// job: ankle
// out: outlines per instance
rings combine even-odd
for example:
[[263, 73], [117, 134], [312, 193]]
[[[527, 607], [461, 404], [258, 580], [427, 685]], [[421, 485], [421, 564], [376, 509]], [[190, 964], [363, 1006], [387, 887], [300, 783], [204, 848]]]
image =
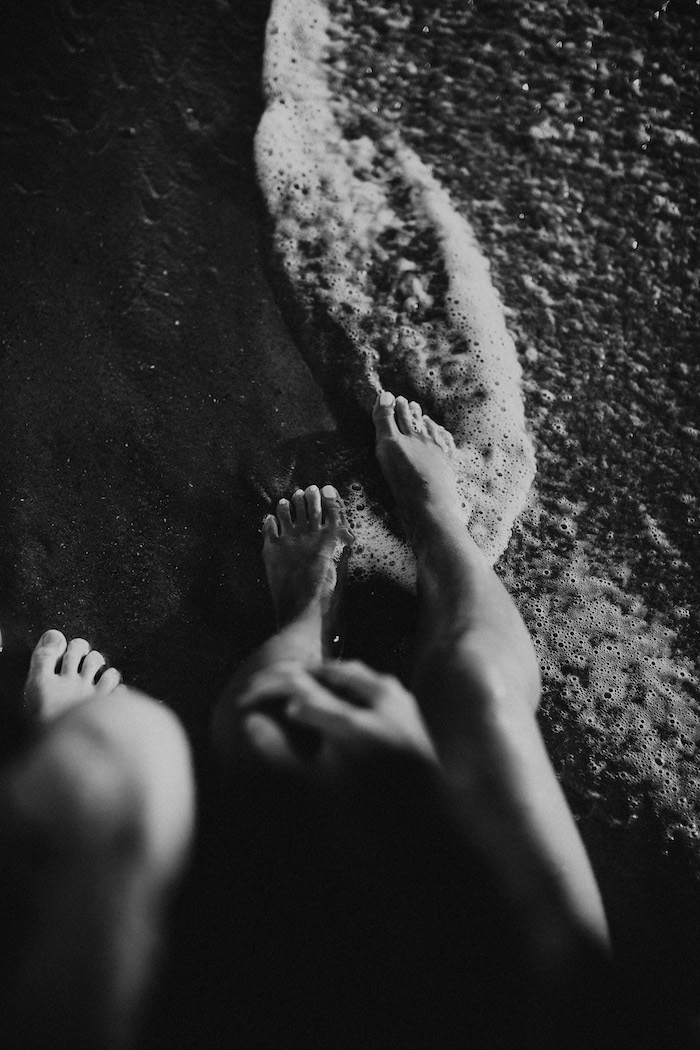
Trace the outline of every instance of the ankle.
[[286, 631], [290, 629], [307, 629], [323, 619], [323, 602], [321, 593], [308, 593], [303, 595], [296, 591], [290, 589], [287, 593], [279, 594], [274, 602], [275, 615], [279, 631]]

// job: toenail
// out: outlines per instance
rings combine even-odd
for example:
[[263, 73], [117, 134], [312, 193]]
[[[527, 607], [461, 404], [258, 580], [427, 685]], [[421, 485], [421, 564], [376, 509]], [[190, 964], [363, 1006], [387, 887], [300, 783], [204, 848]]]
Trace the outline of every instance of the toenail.
[[394, 397], [390, 392], [386, 391], [382, 391], [379, 396], [379, 405], [383, 407], [388, 407], [394, 404]]
[[41, 636], [40, 643], [42, 645], [48, 645], [50, 646], [56, 644], [58, 641], [57, 633], [52, 629], [50, 629]]
[[336, 490], [333, 486], [329, 485], [325, 485], [322, 490], [322, 494], [327, 498], [336, 498], [337, 494]]

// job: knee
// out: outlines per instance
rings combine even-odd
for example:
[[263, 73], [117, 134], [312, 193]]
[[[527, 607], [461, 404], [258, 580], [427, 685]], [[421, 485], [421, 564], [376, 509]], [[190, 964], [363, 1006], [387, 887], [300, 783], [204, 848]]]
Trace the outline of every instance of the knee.
[[11, 822], [22, 832], [21, 838], [39, 858], [60, 860], [62, 856], [73, 856], [77, 853], [84, 857], [117, 852], [129, 855], [140, 847], [143, 801], [132, 780], [111, 751], [85, 735], [63, 733], [38, 743], [7, 771], [4, 784], [5, 808], [9, 813]]
[[108, 707], [87, 704], [61, 719], [23, 756], [15, 762], [5, 777], [5, 794], [11, 813], [37, 842], [56, 855], [81, 853], [85, 857], [109, 854], [114, 861], [143, 856], [167, 863], [185, 850], [191, 835], [194, 813], [194, 795], [188, 745], [174, 714], [138, 694], [125, 689]]
[[179, 859], [186, 850], [192, 837], [195, 815], [195, 790], [190, 748], [182, 723], [170, 709], [135, 690], [120, 685], [109, 711], [109, 722], [100, 729], [105, 733], [112, 769], [116, 769], [108, 799], [114, 819], [121, 828], [125, 838], [146, 854], [153, 863], [167, 867]]

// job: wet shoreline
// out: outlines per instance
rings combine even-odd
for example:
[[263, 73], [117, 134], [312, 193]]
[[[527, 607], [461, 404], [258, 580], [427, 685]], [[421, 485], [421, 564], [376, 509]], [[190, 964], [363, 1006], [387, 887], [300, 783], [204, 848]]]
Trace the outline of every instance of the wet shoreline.
[[[371, 466], [370, 429], [361, 432], [358, 416], [342, 420], [301, 353], [290, 293], [274, 281], [265, 215], [255, 177], [251, 145], [262, 107], [260, 68], [267, 5], [156, 3], [133, 2], [48, 26], [43, 5], [30, 6], [23, 24], [10, 25], [15, 71], [3, 88], [2, 243], [3, 248], [0, 539], [0, 611], [7, 664], [20, 671], [35, 638], [49, 624], [90, 639], [137, 685], [174, 706], [205, 756], [207, 711], [227, 673], [272, 627], [259, 553], [259, 522], [270, 501], [297, 485], [362, 476], [380, 503], [385, 496]], [[636, 608], [637, 621], [668, 626], [682, 659], [695, 658], [698, 643], [697, 490], [692, 491], [698, 381], [693, 322], [698, 303], [691, 262], [697, 247], [697, 149], [676, 132], [688, 132], [687, 100], [698, 76], [674, 46], [690, 39], [684, 20], [610, 5], [577, 11], [562, 2], [548, 18], [481, 2], [462, 25], [452, 9], [382, 31], [376, 11], [363, 26], [378, 75], [363, 83], [367, 103], [401, 116], [403, 133], [464, 208], [489, 259], [524, 368], [527, 417], [537, 440], [539, 510], [517, 527], [501, 569], [523, 606], [545, 620], [565, 593], [555, 577], [584, 543], [591, 576], [606, 576]], [[695, 865], [684, 843], [664, 839], [666, 814], [621, 784], [601, 794], [593, 746], [574, 701], [588, 680], [570, 652], [554, 666], [545, 729], [599, 871], [624, 960], [643, 961], [649, 981], [688, 998], [699, 970]], [[374, 579], [349, 594], [349, 652], [371, 659], [378, 605], [386, 618], [385, 670], [403, 666], [413, 607], [386, 581]]]

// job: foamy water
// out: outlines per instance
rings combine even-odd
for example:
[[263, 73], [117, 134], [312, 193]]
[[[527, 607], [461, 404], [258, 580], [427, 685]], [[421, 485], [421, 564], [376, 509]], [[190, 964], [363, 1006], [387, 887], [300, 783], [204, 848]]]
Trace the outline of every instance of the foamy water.
[[[680, 838], [700, 854], [697, 678], [681, 640], [684, 608], [671, 604], [663, 610], [641, 594], [637, 553], [619, 546], [595, 500], [596, 479], [583, 486], [585, 457], [570, 457], [576, 426], [568, 414], [585, 391], [577, 366], [562, 339], [585, 348], [597, 368], [616, 347], [594, 311], [626, 308], [639, 240], [620, 229], [608, 235], [605, 211], [585, 208], [564, 175], [531, 177], [515, 221], [531, 220], [536, 246], [523, 250], [520, 232], [506, 219], [503, 189], [482, 185], [478, 199], [454, 198], [453, 187], [467, 184], [466, 172], [457, 180], [460, 114], [453, 102], [438, 111], [445, 127], [431, 137], [426, 118], [402, 116], [420, 69], [414, 39], [432, 27], [413, 25], [409, 7], [310, 3], [275, 0], [268, 28], [265, 74], [267, 108], [256, 141], [259, 176], [274, 225], [274, 249], [310, 325], [336, 325], [351, 350], [352, 390], [367, 409], [382, 385], [417, 398], [457, 437], [459, 483], [471, 532], [492, 562], [505, 553], [515, 523], [517, 536], [500, 567], [528, 622], [541, 656], [545, 689], [543, 722], [560, 774], [604, 819], [634, 823], [649, 799], [669, 838]], [[602, 109], [598, 129], [577, 113], [575, 97], [560, 91], [525, 114], [530, 140], [566, 168], [577, 148], [591, 173], [603, 173], [607, 193], [617, 192], [619, 170], [651, 181], [661, 237], [667, 217], [681, 211], [670, 186], [644, 156], [650, 123], [639, 119], [639, 143], [616, 138], [603, 142], [610, 119]], [[411, 554], [369, 501], [359, 478], [350, 493], [350, 509], [364, 547], [355, 567], [362, 573], [382, 572], [410, 586], [413, 570]], [[638, 382], [615, 387], [620, 407], [609, 406], [610, 383], [593, 403], [600, 429], [612, 432], [611, 454], [620, 448], [615, 418], [629, 411], [630, 427], [642, 426]], [[478, 217], [503, 274], [517, 273], [518, 306], [507, 322], [485, 258], [467, 218], [467, 203]], [[639, 502], [640, 538], [679, 578], [691, 570], [658, 519]], [[590, 55], [604, 28], [592, 15], [582, 19], [581, 77], [595, 83], [612, 75], [604, 60]], [[543, 39], [553, 48], [579, 46], [557, 38], [547, 5], [535, 4], [520, 26], [526, 42]], [[576, 288], [597, 279], [604, 291], [589, 301], [590, 313], [578, 319]], [[638, 376], [652, 364], [633, 364], [636, 348], [620, 347], [621, 375]], [[662, 128], [675, 150], [693, 150], [697, 144], [683, 128]], [[509, 119], [515, 124], [532, 85], [520, 77]], [[468, 15], [443, 14], [445, 41], [453, 40]], [[516, 333], [523, 355], [530, 419], [523, 412], [522, 369], [509, 328]], [[357, 77], [365, 61], [387, 69], [383, 77], [363, 83]], [[333, 340], [311, 366], [333, 372]], [[460, 79], [443, 76], [437, 93], [451, 100]], [[635, 173], [620, 158], [627, 147], [642, 150]], [[533, 434], [544, 478], [533, 490]], [[462, 76], [489, 91], [489, 81], [468, 68]], [[450, 133], [452, 153], [436, 152], [434, 144]], [[641, 80], [628, 77], [635, 114]], [[595, 273], [601, 242], [608, 254], [600, 277]], [[513, 248], [525, 261], [518, 273], [509, 259]], [[643, 55], [630, 53], [630, 69], [643, 66]], [[583, 334], [586, 324], [595, 329], [590, 351]], [[501, 149], [500, 138], [486, 135], [490, 149]], [[452, 173], [449, 193], [438, 171]], [[660, 79], [660, 89], [673, 93], [676, 86]]]
[[[376, 139], [352, 132], [351, 115], [330, 89], [327, 73], [330, 63], [341, 60], [329, 37], [330, 17], [324, 4], [279, 0], [274, 4], [266, 35], [265, 88], [268, 104], [257, 134], [256, 153], [259, 176], [275, 224], [274, 243], [285, 271], [311, 318], [321, 310], [338, 325], [353, 348], [358, 364], [357, 396], [367, 408], [382, 385], [413, 395], [453, 433], [457, 446], [456, 469], [470, 530], [492, 562], [505, 550], [514, 520], [523, 509], [534, 472], [534, 453], [526, 428], [520, 385], [521, 369], [488, 268], [469, 224], [419, 157], [395, 134], [387, 133]], [[351, 493], [349, 511], [361, 536], [370, 538], [355, 561], [355, 572], [381, 571], [409, 584], [412, 566], [401, 541], [388, 530], [359, 483]], [[424, 256], [427, 241], [433, 256], [432, 274], [415, 260]]]

